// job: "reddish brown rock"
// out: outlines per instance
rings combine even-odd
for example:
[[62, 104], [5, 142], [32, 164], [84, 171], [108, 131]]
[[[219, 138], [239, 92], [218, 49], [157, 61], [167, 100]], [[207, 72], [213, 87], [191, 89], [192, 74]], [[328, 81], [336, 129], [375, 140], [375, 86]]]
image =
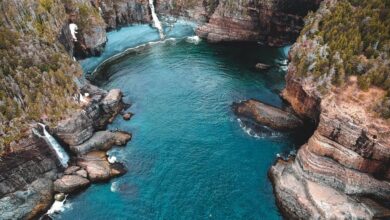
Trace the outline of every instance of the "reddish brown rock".
[[113, 177], [123, 174], [125, 172], [123, 168], [119, 169], [120, 165], [116, 164], [111, 164], [109, 163], [105, 152], [101, 151], [95, 151], [87, 154], [78, 159], [78, 165], [82, 167], [87, 171], [89, 179], [93, 182], [107, 181], [108, 180]]
[[56, 192], [67, 193], [71, 193], [77, 191], [86, 187], [90, 184], [90, 181], [87, 179], [78, 175], [64, 175], [62, 178], [58, 179], [54, 182], [54, 189]]
[[254, 121], [259, 124], [266, 126], [279, 131], [286, 131], [298, 128], [303, 126], [303, 122], [297, 117], [291, 113], [282, 110], [269, 105], [264, 104], [259, 101], [253, 99], [233, 104], [233, 110], [238, 117], [242, 117], [247, 118]]
[[207, 39], [212, 42], [233, 41], [260, 41], [268, 44], [272, 46], [278, 46], [288, 44], [294, 41], [298, 36], [300, 31], [303, 26], [303, 18], [308, 11], [316, 9], [322, 0], [306, 0], [292, 1], [284, 0], [280, 1], [276, 0], [266, 1], [259, 1], [219, 1], [218, 5], [209, 20], [207, 24], [198, 28], [197, 33], [199, 36]]
[[133, 114], [134, 113], [126, 113], [123, 115], [123, 119], [127, 121], [128, 121], [132, 118]]
[[[287, 162], [279, 160], [270, 170], [270, 177], [273, 183], [277, 202], [284, 214], [290, 218], [305, 219], [357, 219], [390, 218], [390, 212], [388, 205], [390, 198], [390, 121], [382, 118], [374, 111], [377, 102], [385, 96], [385, 91], [373, 87], [364, 92], [359, 88], [354, 77], [350, 78], [347, 83], [337, 88], [330, 83], [326, 85], [327, 93], [319, 91], [320, 86], [313, 78], [297, 72], [296, 64], [291, 62], [286, 78], [287, 83], [283, 96], [300, 116], [309, 118], [319, 125], [307, 144], [300, 148], [295, 159]], [[318, 44], [300, 39], [290, 50], [291, 58], [302, 52], [307, 54], [312, 53], [317, 49]]]
[[70, 146], [70, 148], [74, 153], [79, 154], [84, 154], [91, 151], [100, 150], [106, 151], [112, 148], [114, 145], [121, 146], [127, 143], [131, 138], [131, 134], [124, 132], [119, 132], [121, 131], [116, 132], [104, 131], [98, 131], [89, 139], [85, 142], [83, 144], [74, 146]]

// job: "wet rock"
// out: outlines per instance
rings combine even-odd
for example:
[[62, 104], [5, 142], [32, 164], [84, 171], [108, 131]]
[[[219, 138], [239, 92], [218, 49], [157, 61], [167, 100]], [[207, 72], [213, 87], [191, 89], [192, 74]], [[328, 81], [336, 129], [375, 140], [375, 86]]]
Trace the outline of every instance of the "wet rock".
[[298, 128], [303, 126], [303, 122], [297, 117], [291, 113], [283, 111], [279, 109], [265, 104], [255, 100], [247, 100], [249, 101], [244, 101], [240, 103], [234, 103], [232, 107], [234, 112], [238, 117], [242, 117], [250, 119], [257, 123], [271, 128], [280, 131], [286, 131]]
[[127, 121], [131, 119], [133, 115], [133, 113], [126, 113], [123, 115], [123, 119]]
[[65, 194], [63, 193], [57, 193], [56, 195], [55, 193], [54, 199], [57, 201], [63, 201], [65, 198]]
[[98, 132], [97, 132], [89, 139], [84, 143], [83, 144], [74, 146], [70, 146], [70, 148], [74, 153], [79, 154], [84, 154], [91, 151], [98, 150], [102, 150], [106, 151], [110, 149], [111, 149], [112, 146], [116, 145], [120, 146], [126, 144], [131, 138], [131, 134], [124, 132], [120, 132], [100, 131]]
[[91, 181], [94, 182], [106, 181], [113, 177], [123, 174], [122, 170], [121, 170], [117, 167], [116, 166], [118, 165], [113, 165], [109, 163], [105, 152], [101, 151], [95, 151], [87, 154], [78, 159], [78, 165], [82, 167], [88, 172], [88, 176]]
[[67, 193], [71, 193], [77, 191], [86, 187], [90, 184], [89, 180], [80, 176], [76, 175], [64, 175], [62, 178], [58, 179], [54, 182], [54, 189], [56, 192]]
[[257, 63], [255, 67], [257, 68], [255, 69], [262, 70], [266, 70], [270, 68], [272, 66], [265, 64], [261, 63]]

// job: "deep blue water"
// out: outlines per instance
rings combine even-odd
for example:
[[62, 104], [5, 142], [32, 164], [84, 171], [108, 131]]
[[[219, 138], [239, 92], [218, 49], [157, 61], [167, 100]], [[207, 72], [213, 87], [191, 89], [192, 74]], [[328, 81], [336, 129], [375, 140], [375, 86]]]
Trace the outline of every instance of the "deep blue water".
[[[284, 85], [284, 71], [276, 67], [266, 71], [256, 71], [254, 67], [257, 62], [274, 63], [279, 59], [285, 59], [288, 48], [267, 48], [252, 44], [213, 45], [203, 42], [198, 45], [179, 40], [151, 45], [143, 49], [132, 52], [104, 68], [105, 76], [97, 84], [106, 89], [119, 88], [124, 92], [126, 101], [133, 104], [129, 110], [136, 115], [128, 122], [119, 117], [110, 125], [111, 129], [119, 128], [133, 133], [133, 140], [123, 148], [116, 148], [110, 152], [127, 165], [128, 173], [107, 183], [95, 184], [84, 192], [68, 199], [68, 208], [56, 218], [61, 219], [210, 219], [282, 219], [275, 204], [271, 185], [267, 175], [268, 170], [275, 160], [277, 153], [288, 152], [296, 145], [295, 140], [289, 136], [256, 138], [247, 134], [240, 126], [230, 107], [232, 102], [252, 98], [256, 98], [276, 106], [283, 105], [277, 93]], [[98, 63], [121, 50], [148, 41], [158, 35], [148, 26], [134, 26], [110, 33], [108, 46], [103, 58], [93, 58], [82, 61], [84, 69], [94, 69]], [[176, 30], [176, 36], [185, 37], [193, 32], [184, 26]]]

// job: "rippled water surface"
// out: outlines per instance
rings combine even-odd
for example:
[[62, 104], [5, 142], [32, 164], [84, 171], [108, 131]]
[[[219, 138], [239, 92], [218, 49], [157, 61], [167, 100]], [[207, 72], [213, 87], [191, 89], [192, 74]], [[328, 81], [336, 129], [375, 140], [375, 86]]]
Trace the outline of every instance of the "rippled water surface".
[[[203, 42], [195, 44], [178, 39], [163, 43], [150, 45], [142, 49], [134, 51], [103, 68], [106, 77], [100, 78], [99, 85], [106, 89], [119, 88], [124, 92], [126, 101], [133, 104], [129, 110], [136, 114], [131, 121], [127, 122], [118, 117], [110, 127], [133, 132], [133, 140], [124, 148], [117, 148], [109, 152], [127, 165], [129, 172], [125, 175], [106, 183], [92, 185], [87, 191], [68, 199], [69, 207], [56, 218], [63, 219], [241, 219], [281, 219], [275, 203], [271, 185], [266, 173], [274, 161], [277, 153], [288, 152], [296, 145], [292, 137], [287, 136], [258, 138], [248, 135], [241, 127], [230, 108], [232, 102], [251, 98], [255, 98], [277, 106], [283, 105], [277, 94], [284, 85], [284, 71], [277, 66], [267, 71], [256, 71], [254, 67], [257, 62], [275, 64], [280, 59], [285, 59], [287, 48], [276, 49], [261, 47], [255, 44], [213, 45]], [[138, 26], [129, 28], [110, 34], [111, 48], [109, 43], [103, 58], [93, 58], [82, 62], [85, 69], [93, 69], [100, 62], [120, 48], [111, 41], [127, 39], [143, 43], [158, 35], [147, 26]], [[175, 31], [182, 37], [192, 34], [186, 27]], [[126, 42], [130, 47], [133, 42]]]

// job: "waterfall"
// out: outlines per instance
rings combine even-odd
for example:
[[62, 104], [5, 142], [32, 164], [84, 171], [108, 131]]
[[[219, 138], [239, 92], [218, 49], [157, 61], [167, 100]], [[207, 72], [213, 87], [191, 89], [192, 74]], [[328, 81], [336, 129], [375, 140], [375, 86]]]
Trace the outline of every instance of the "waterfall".
[[152, 17], [154, 24], [153, 26], [158, 30], [160, 37], [160, 39], [164, 39], [165, 38], [163, 29], [160, 21], [159, 20], [158, 16], [156, 14], [154, 4], [154, 0], [149, 0], [149, 6], [151, 11]]
[[67, 153], [55, 139], [46, 129], [44, 124], [38, 123], [42, 128], [43, 130], [44, 135], [43, 136], [39, 134], [39, 132], [34, 129], [33, 128], [33, 133], [39, 137], [42, 138], [46, 139], [45, 140], [54, 150], [61, 164], [64, 168], [67, 168], [68, 166], [69, 157]]

